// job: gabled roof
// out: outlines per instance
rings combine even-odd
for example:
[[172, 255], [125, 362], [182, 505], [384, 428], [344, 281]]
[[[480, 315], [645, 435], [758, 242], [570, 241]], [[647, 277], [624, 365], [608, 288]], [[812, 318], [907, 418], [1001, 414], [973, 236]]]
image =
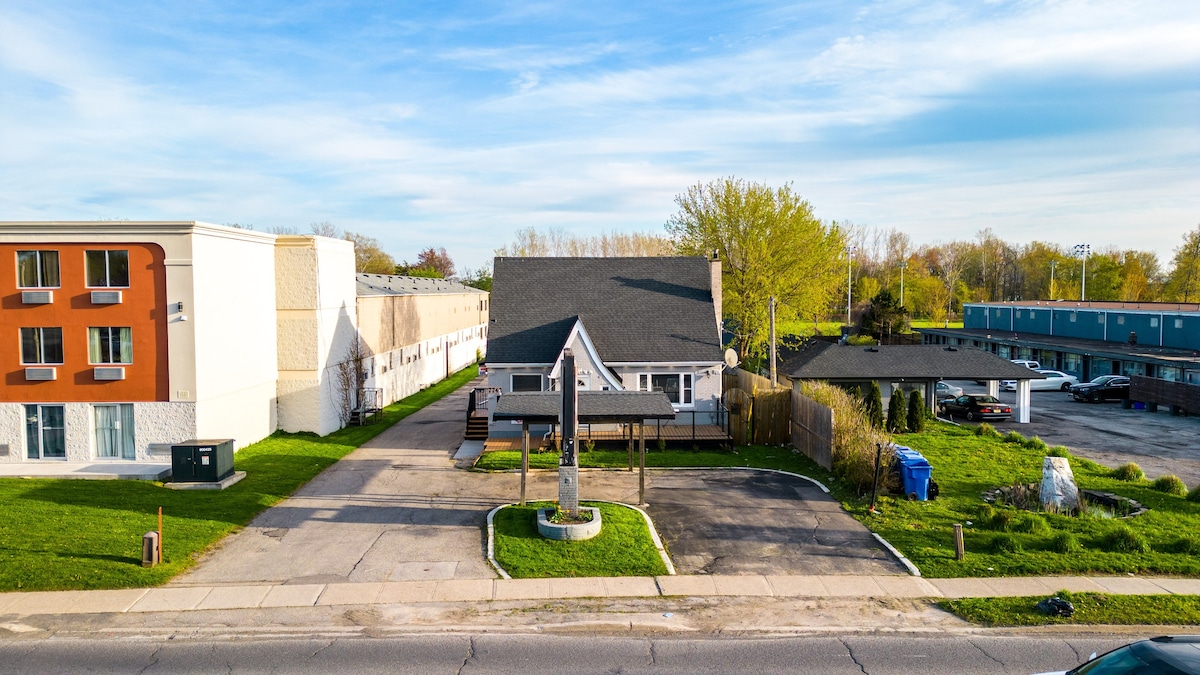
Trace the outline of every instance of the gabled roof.
[[578, 337], [587, 353], [587, 357], [598, 365], [599, 374], [612, 389], [620, 391], [624, 389], [620, 381], [616, 378], [611, 370], [603, 364], [588, 333], [581, 320], [577, 320], [575, 325], [568, 335], [556, 359], [549, 378], [554, 380], [559, 378], [563, 362], [564, 354], [574, 339]]
[[449, 294], [486, 294], [486, 292], [452, 280], [432, 278], [362, 273], [356, 273], [357, 296], [418, 295]]
[[802, 347], [799, 353], [786, 361], [780, 370], [792, 379], [836, 380], [849, 379], [985, 379], [989, 380], [1046, 379], [1042, 374], [982, 350], [934, 345], [890, 345], [866, 347], [811, 341]]
[[690, 362], [721, 363], [722, 357], [711, 290], [709, 262], [704, 257], [662, 257], [654, 258], [496, 258], [494, 262], [487, 361], [491, 363], [531, 363], [548, 364], [554, 362], [576, 322], [582, 320], [599, 355], [606, 362]]

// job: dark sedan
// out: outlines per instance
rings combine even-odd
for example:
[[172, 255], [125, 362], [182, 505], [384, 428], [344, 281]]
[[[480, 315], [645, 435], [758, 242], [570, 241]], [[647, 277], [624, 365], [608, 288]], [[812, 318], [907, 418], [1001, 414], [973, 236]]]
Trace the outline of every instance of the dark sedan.
[[941, 405], [944, 411], [952, 417], [956, 415], [963, 417], [971, 421], [988, 420], [1005, 420], [1010, 418], [1012, 413], [1011, 406], [992, 396], [975, 394], [976, 395], [965, 395], [942, 401]]
[[1104, 375], [1093, 379], [1089, 382], [1083, 383], [1070, 387], [1069, 392], [1076, 401], [1098, 402], [1104, 400], [1119, 400], [1129, 398], [1130, 379], [1124, 376], [1116, 375]]

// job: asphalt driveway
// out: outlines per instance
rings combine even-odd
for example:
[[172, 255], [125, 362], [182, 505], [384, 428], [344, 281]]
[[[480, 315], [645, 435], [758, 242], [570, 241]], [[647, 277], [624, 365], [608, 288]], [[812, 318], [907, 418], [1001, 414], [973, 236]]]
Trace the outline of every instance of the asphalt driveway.
[[[495, 573], [486, 560], [485, 521], [490, 509], [519, 499], [519, 474], [485, 474], [456, 469], [452, 457], [462, 440], [469, 386], [406, 418], [320, 474], [289, 499], [263, 512], [245, 529], [226, 538], [192, 570], [173, 581], [171, 585], [209, 585], [259, 583], [287, 584], [495, 578]], [[904, 570], [830, 497], [804, 479], [767, 472], [736, 470], [648, 471], [648, 510], [664, 538], [680, 573], [741, 574], [904, 574]], [[580, 475], [581, 498], [637, 503], [637, 472], [589, 470]], [[529, 499], [554, 499], [557, 492], [557, 473], [545, 470], [530, 475]]]

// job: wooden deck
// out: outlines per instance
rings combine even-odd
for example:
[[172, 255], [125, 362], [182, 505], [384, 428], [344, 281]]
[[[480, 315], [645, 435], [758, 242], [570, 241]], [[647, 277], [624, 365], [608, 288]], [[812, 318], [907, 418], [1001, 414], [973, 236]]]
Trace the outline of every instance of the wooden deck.
[[[712, 425], [664, 425], [660, 427], [648, 424], [645, 429], [645, 439], [648, 444], [657, 444], [660, 435], [670, 445], [726, 443], [730, 441], [730, 437], [723, 427]], [[581, 429], [578, 437], [581, 443], [588, 440], [611, 447], [619, 445], [623, 448], [628, 441], [628, 431], [591, 431], [585, 427]], [[485, 442], [484, 451], [507, 450], [521, 450], [521, 437], [510, 437], [488, 438]], [[530, 436], [531, 450], [544, 442], [543, 436]], [[553, 442], [557, 445], [559, 441], [559, 434], [553, 434]], [[637, 432], [635, 428], [635, 443], [637, 439]]]

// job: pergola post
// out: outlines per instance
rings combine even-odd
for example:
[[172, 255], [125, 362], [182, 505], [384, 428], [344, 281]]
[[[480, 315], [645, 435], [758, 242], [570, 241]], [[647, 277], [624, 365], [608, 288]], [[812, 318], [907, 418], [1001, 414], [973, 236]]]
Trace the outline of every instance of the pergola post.
[[633, 424], [631, 421], [628, 425], [629, 436], [628, 437], [628, 471], [632, 472], [633, 468], [634, 446], [634, 429]]
[[1020, 379], [1016, 381], [1016, 415], [1018, 423], [1026, 424], [1030, 422], [1030, 403], [1031, 381], [1027, 379]]
[[638, 424], [639, 430], [639, 506], [644, 506], [646, 502], [645, 497], [645, 440], [644, 421]]
[[999, 393], [999, 381], [994, 379], [987, 381], [987, 394], [993, 397], [998, 397]]
[[522, 421], [522, 447], [521, 466], [520, 489], [520, 503], [523, 507], [526, 503], [526, 491], [529, 456], [529, 425], [528, 421]]

